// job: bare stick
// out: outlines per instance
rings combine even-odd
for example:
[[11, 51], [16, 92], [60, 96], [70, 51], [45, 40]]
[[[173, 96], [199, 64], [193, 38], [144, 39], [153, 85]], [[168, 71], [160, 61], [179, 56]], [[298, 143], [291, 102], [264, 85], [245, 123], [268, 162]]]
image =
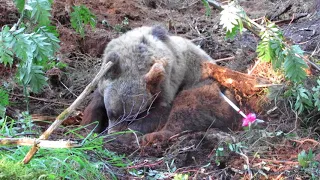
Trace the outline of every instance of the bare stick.
[[[95, 87], [98, 83], [98, 82], [107, 71], [112, 67], [114, 63], [110, 61], [102, 67], [91, 83], [90, 83], [73, 103], [59, 115], [53, 123], [38, 139], [39, 140], [43, 140], [48, 139], [48, 138], [55, 129], [78, 107], [83, 100]], [[38, 150], [38, 146], [35, 144], [30, 150], [25, 157], [23, 161], [25, 164], [29, 162], [33, 156]]]
[[215, 60], [213, 60], [213, 62], [217, 62], [230, 60], [234, 60], [236, 58], [234, 56], [230, 56], [232, 57], [223, 58]]
[[6, 146], [13, 145], [32, 146], [36, 145], [37, 147], [50, 148], [69, 148], [80, 147], [81, 145], [74, 141], [56, 141], [42, 140], [27, 138], [1, 138], [0, 141], [0, 145], [8, 145]]
[[[31, 99], [32, 99], [45, 102], [50, 103], [61, 105], [68, 106], [69, 106], [71, 105], [66, 103], [60, 102], [58, 102], [56, 101], [43, 98], [39, 98], [31, 96], [28, 97]], [[17, 94], [11, 93], [8, 94], [10, 95], [20, 97], [26, 98], [24, 97], [26, 96]]]

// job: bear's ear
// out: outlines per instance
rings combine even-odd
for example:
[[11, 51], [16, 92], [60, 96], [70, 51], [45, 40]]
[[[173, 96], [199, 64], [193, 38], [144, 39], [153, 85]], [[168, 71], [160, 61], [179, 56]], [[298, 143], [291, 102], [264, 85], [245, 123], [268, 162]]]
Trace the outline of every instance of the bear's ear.
[[110, 61], [114, 63], [114, 64], [110, 70], [107, 74], [107, 77], [109, 77], [113, 78], [119, 74], [121, 73], [120, 63], [119, 60], [120, 62], [120, 57], [118, 53], [116, 52], [112, 52], [110, 53], [104, 57], [105, 59], [103, 60], [105, 64], [106, 63]]
[[115, 65], [119, 63], [120, 57], [118, 53], [116, 52], [112, 52], [106, 56], [106, 62], [109, 62], [110, 61], [114, 63]]
[[148, 91], [152, 94], [155, 94], [159, 92], [161, 83], [164, 81], [165, 77], [165, 66], [167, 65], [167, 61], [162, 59], [158, 60], [156, 60], [149, 71], [144, 77], [146, 83], [146, 87]]
[[168, 33], [168, 31], [162, 26], [158, 25], [153, 27], [152, 28], [151, 34], [155, 37], [162, 41], [166, 41], [169, 38]]

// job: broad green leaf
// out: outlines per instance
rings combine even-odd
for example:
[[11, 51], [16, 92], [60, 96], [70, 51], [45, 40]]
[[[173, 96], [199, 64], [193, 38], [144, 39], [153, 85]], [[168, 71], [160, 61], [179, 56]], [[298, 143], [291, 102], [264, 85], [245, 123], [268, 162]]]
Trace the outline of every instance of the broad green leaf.
[[11, 67], [13, 63], [13, 55], [12, 51], [9, 50], [2, 46], [2, 48], [0, 45], [0, 63], [2, 63], [6, 66], [8, 63], [10, 66]]
[[19, 12], [20, 13], [24, 10], [25, 6], [25, 0], [14, 0], [14, 1]]
[[300, 58], [295, 55], [297, 53], [301, 53], [298, 51], [299, 52], [295, 52], [296, 48], [292, 48], [287, 51], [287, 55], [285, 59], [284, 66], [285, 73], [287, 78], [292, 81], [298, 83], [302, 81], [302, 80], [306, 78], [306, 74], [305, 69], [308, 67], [304, 60]]
[[47, 85], [47, 77], [46, 79], [45, 74], [42, 69], [44, 68], [41, 66], [37, 66], [33, 65], [31, 70], [30, 77], [30, 86], [33, 92], [37, 93], [41, 91], [42, 88], [46, 85]]
[[270, 62], [275, 58], [273, 49], [271, 47], [271, 40], [267, 39], [262, 39], [259, 43], [257, 48], [258, 56], [258, 57], [262, 59], [262, 61], [266, 62]]
[[11, 67], [13, 63], [13, 55], [12, 48], [14, 43], [14, 39], [13, 35], [9, 32], [9, 28], [8, 26], [4, 26], [2, 29], [2, 31], [0, 33], [0, 63], [2, 63], [5, 65], [9, 64]]
[[[41, 26], [49, 25], [50, 23], [50, 19], [48, 19], [52, 16], [50, 15], [51, 7], [52, 2], [47, 0], [29, 0], [28, 2], [27, 0], [27, 5], [31, 7], [32, 9], [33, 10], [28, 10], [28, 13], [27, 13], [29, 17], [33, 22], [33, 23], [37, 24]], [[28, 9], [30, 9], [29, 7]]]
[[29, 64], [24, 64], [23, 66], [19, 66], [18, 72], [19, 70], [19, 76], [18, 76], [21, 83], [25, 86], [30, 85], [31, 91], [37, 93], [47, 84], [46, 80], [47, 80], [43, 71], [43, 67], [28, 63]]
[[47, 38], [41, 34], [31, 34], [30, 39], [31, 40], [33, 44], [31, 45], [35, 47], [33, 56], [36, 60], [40, 62], [43, 61], [47, 61], [53, 57], [53, 51], [52, 44], [46, 42]]
[[22, 85], [27, 86], [29, 83], [31, 79], [30, 75], [32, 67], [32, 58], [30, 59], [26, 59], [26, 61], [22, 62], [16, 66], [18, 66], [18, 72], [17, 76], [20, 83], [21, 82]]
[[309, 109], [313, 107], [312, 96], [308, 89], [307, 89], [301, 84], [297, 85], [296, 84], [293, 88], [292, 86], [292, 96], [295, 97], [295, 101], [294, 108], [298, 113], [299, 114], [301, 114], [305, 109]]
[[19, 58], [23, 61], [24, 61], [33, 57], [33, 53], [31, 43], [32, 45], [32, 41], [29, 40], [29, 34], [21, 34], [14, 36], [16, 37], [16, 41], [13, 47], [14, 52], [18, 58]]
[[42, 26], [44, 27], [40, 27], [36, 32], [36, 34], [42, 34], [46, 39], [45, 41], [50, 44], [50, 48], [52, 52], [51, 53], [52, 57], [54, 54], [54, 53], [58, 51], [60, 47], [59, 42], [60, 44], [60, 40], [58, 38], [58, 34], [54, 26]]

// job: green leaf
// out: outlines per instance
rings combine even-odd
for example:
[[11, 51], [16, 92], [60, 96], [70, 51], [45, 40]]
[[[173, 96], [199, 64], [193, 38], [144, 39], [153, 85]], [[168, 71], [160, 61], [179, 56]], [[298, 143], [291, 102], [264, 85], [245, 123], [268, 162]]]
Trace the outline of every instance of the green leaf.
[[54, 53], [58, 51], [60, 47], [59, 42], [60, 44], [60, 40], [58, 39], [58, 35], [59, 36], [55, 27], [53, 26], [42, 26], [44, 27], [40, 27], [36, 32], [36, 34], [41, 34], [45, 37], [46, 37], [45, 41], [50, 44], [51, 44], [49, 48], [52, 51], [51, 54], [53, 57]]
[[312, 96], [308, 89], [307, 89], [300, 84], [293, 87], [292, 88], [292, 95], [295, 99], [294, 109], [300, 114], [306, 109], [311, 109], [313, 107]]
[[30, 84], [32, 91], [36, 93], [40, 92], [42, 88], [46, 85], [47, 85], [47, 77], [46, 79], [45, 74], [42, 69], [44, 68], [41, 66], [32, 66], [32, 69], [30, 75]]
[[226, 33], [226, 37], [232, 39], [240, 32], [240, 30], [238, 26], [234, 26], [232, 30], [233, 31], [227, 31]]
[[298, 154], [298, 159], [299, 165], [305, 168], [306, 166], [307, 168], [308, 163], [306, 159], [307, 157], [306, 153], [304, 150], [302, 151]]
[[26, 59], [25, 61], [21, 62], [17, 65], [18, 69], [18, 72], [17, 77], [19, 81], [23, 86], [27, 86], [29, 83], [31, 78], [30, 77], [31, 70], [33, 62], [32, 63], [32, 58], [28, 58], [30, 59]]
[[33, 57], [33, 51], [34, 51], [31, 45], [32, 43], [32, 41], [28, 39], [30, 35], [28, 34], [19, 34], [15, 36], [16, 41], [15, 42], [14, 47], [13, 45], [13, 50], [17, 57], [24, 61]]
[[[29, 0], [28, 2], [27, 0], [27, 5], [31, 7], [28, 9], [28, 13], [27, 14], [29, 18], [33, 21], [33, 23], [37, 24], [41, 26], [45, 26], [50, 24], [50, 19], [48, 19], [52, 16], [50, 14], [52, 1], [44, 0]], [[33, 10], [30, 10], [30, 8], [31, 8]]]
[[80, 34], [83, 38], [85, 34], [85, 25], [90, 24], [93, 29], [96, 25], [96, 18], [86, 6], [81, 5], [79, 6], [74, 6], [73, 9], [74, 10], [71, 14], [71, 25], [76, 31], [76, 32], [80, 33]]
[[301, 49], [299, 45], [293, 45], [291, 48], [293, 52], [293, 53], [301, 55], [303, 55], [304, 51]]
[[19, 12], [20, 13], [22, 13], [23, 9], [24, 11], [25, 5], [25, 0], [14, 0], [14, 1]]
[[52, 58], [53, 55], [52, 50], [52, 46], [51, 44], [46, 42], [46, 40], [47, 38], [41, 34], [34, 34], [34, 33], [30, 35], [30, 39], [32, 42], [33, 44], [31, 45], [35, 47], [34, 48], [33, 56], [36, 60], [41, 62], [42, 61], [48, 61], [49, 58]]
[[271, 62], [272, 59], [274, 59], [274, 52], [272, 48], [271, 47], [271, 40], [270, 40], [266, 38], [264, 39], [262, 39], [259, 43], [257, 47], [258, 56], [262, 61], [267, 62]]
[[14, 39], [13, 35], [9, 32], [9, 28], [8, 26], [4, 26], [2, 29], [2, 31], [0, 33], [0, 63], [2, 63], [5, 65], [9, 64], [11, 67], [13, 63], [13, 54], [12, 50], [14, 41]]
[[301, 54], [299, 53], [303, 52], [300, 48], [296, 46], [292, 46], [291, 49], [287, 50], [286, 52], [287, 54], [285, 58], [284, 67], [286, 77], [290, 80], [296, 83], [298, 83], [302, 81], [302, 80], [306, 78], [306, 74], [305, 69], [308, 68], [308, 67], [305, 61], [296, 55], [297, 54]]
[[22, 66], [19, 69], [19, 77], [20, 83], [21, 81], [24, 86], [30, 85], [31, 89], [31, 91], [36, 93], [40, 92], [42, 88], [46, 85], [47, 85], [47, 79], [45, 76], [45, 74], [42, 69], [44, 68], [41, 66], [33, 65], [29, 63]]
[[0, 117], [4, 118], [3, 117], [5, 116], [6, 108], [6, 107], [9, 103], [9, 97], [6, 91], [1, 88], [0, 89]]
[[263, 31], [260, 33], [261, 39], [257, 47], [258, 57], [263, 61], [272, 63], [273, 69], [279, 69], [282, 65], [285, 59], [285, 57], [283, 53], [284, 45], [282, 41], [283, 37], [282, 33], [278, 27], [273, 23], [269, 23], [271, 24], [267, 24], [267, 30]]

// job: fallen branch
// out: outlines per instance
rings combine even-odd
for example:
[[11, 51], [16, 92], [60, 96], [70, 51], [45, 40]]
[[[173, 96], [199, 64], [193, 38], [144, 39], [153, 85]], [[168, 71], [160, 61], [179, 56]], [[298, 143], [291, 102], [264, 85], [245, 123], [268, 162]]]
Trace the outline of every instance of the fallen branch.
[[306, 142], [310, 142], [314, 144], [314, 149], [316, 146], [320, 146], [320, 142], [317, 141], [312, 139], [306, 139], [298, 140], [290, 139], [288, 140], [296, 142], [300, 144], [298, 147], [299, 148]]
[[284, 23], [290, 22], [290, 23], [299, 19], [307, 16], [309, 14], [307, 13], [301, 13], [295, 16], [293, 15], [294, 16], [290, 19], [286, 19], [273, 22], [278, 25]]
[[[93, 80], [84, 90], [74, 102], [58, 116], [51, 126], [37, 139], [39, 140], [43, 140], [48, 139], [48, 138], [52, 133], [64, 120], [68, 118], [68, 117], [80, 104], [84, 99], [95, 87], [98, 83], [98, 82], [114, 64], [113, 62], [109, 61], [108, 63], [103, 66]], [[25, 164], [29, 162], [33, 156], [38, 150], [38, 148], [37, 144], [34, 144], [34, 145], [30, 150], [25, 157], [23, 161]]]
[[50, 148], [69, 148], [80, 147], [81, 145], [74, 141], [58, 141], [42, 140], [27, 138], [1, 138], [0, 141], [0, 145], [7, 145], [5, 146], [13, 145], [28, 146], [32, 146], [36, 145], [37, 147]]
[[299, 162], [292, 161], [278, 160], [265, 159], [261, 159], [261, 157], [259, 160], [270, 163], [278, 164], [282, 164], [295, 165], [299, 165]]

